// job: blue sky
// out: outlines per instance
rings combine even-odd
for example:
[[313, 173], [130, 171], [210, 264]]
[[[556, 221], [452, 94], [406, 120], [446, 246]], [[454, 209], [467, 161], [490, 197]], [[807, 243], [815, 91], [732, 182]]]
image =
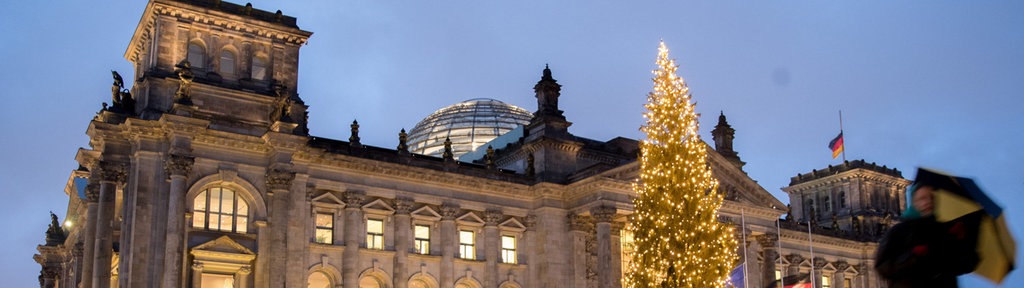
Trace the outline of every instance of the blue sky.
[[[839, 132], [838, 112], [842, 110], [848, 157], [897, 168], [911, 179], [917, 166], [932, 167], [975, 178], [1007, 212], [1014, 234], [1024, 238], [1024, 210], [1012, 204], [1024, 202], [1024, 172], [1018, 168], [1024, 157], [1024, 94], [1024, 1], [557, 1], [407, 1], [253, 1], [255, 8], [295, 15], [301, 28], [314, 32], [300, 59], [299, 93], [310, 107], [312, 135], [347, 140], [349, 122], [359, 120], [363, 144], [393, 148], [400, 128], [408, 129], [434, 110], [464, 100], [486, 96], [535, 111], [532, 88], [547, 63], [563, 88], [560, 103], [575, 135], [604, 141], [615, 137], [642, 138], [638, 129], [660, 39], [667, 43], [703, 114], [701, 131], [707, 140], [721, 110], [737, 131], [735, 145], [750, 176], [786, 203], [782, 190], [792, 176], [841, 163], [832, 158], [826, 144]], [[0, 120], [8, 130], [0, 144], [0, 192], [8, 203], [0, 222], [10, 232], [0, 236], [1, 275], [13, 287], [35, 286], [38, 267], [30, 258], [42, 241], [50, 209], [63, 218], [67, 201], [62, 190], [72, 169], [76, 149], [89, 145], [84, 130], [101, 103], [109, 100], [110, 70], [117, 70], [128, 79], [134, 78], [123, 53], [145, 6], [144, 1], [13, 1], [0, 10], [0, 55], [6, 65], [0, 72], [4, 104], [0, 106]], [[974, 276], [960, 280], [967, 287], [991, 287]], [[1024, 286], [1024, 274], [1014, 272], [1006, 287]]]

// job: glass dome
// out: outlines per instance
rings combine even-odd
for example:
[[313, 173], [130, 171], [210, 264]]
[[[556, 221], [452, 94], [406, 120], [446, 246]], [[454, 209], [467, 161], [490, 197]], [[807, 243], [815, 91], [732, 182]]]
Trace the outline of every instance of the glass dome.
[[420, 154], [441, 157], [444, 150], [444, 142], [446, 138], [451, 138], [453, 154], [456, 159], [462, 155], [475, 149], [499, 136], [520, 126], [528, 124], [533, 114], [522, 108], [492, 99], [478, 98], [462, 102], [439, 109], [422, 120], [410, 132], [407, 144], [410, 152]]

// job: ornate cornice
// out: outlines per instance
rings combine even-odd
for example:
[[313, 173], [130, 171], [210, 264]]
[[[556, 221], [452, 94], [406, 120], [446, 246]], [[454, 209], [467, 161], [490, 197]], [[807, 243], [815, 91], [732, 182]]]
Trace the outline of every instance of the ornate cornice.
[[783, 188], [783, 191], [793, 194], [800, 194], [806, 191], [815, 190], [822, 187], [830, 187], [852, 182], [854, 180], [869, 181], [881, 183], [889, 185], [904, 187], [909, 185], [910, 181], [905, 179], [877, 172], [864, 169], [854, 169], [836, 174], [832, 176], [819, 178]]
[[195, 23], [200, 23], [220, 28], [220, 29], [233, 31], [245, 34], [251, 34], [296, 45], [301, 45], [305, 43], [311, 33], [297, 29], [287, 29], [292, 31], [287, 31], [284, 29], [275, 28], [270, 25], [260, 25], [260, 21], [240, 21], [226, 17], [212, 14], [205, 11], [196, 11], [188, 8], [193, 7], [178, 7], [161, 4], [157, 4], [153, 10], [154, 14], [162, 16], [169, 16]]

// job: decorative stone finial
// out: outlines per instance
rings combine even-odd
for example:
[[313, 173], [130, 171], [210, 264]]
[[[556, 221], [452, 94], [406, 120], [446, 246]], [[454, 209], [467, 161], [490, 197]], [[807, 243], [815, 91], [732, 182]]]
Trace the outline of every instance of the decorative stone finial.
[[350, 126], [351, 130], [351, 135], [349, 139], [349, 142], [350, 146], [355, 147], [361, 147], [360, 138], [358, 135], [359, 131], [359, 125], [357, 121], [358, 120], [354, 120]]
[[58, 220], [58, 218], [51, 210], [50, 214], [51, 218], [51, 222], [45, 235], [46, 246], [57, 246], [63, 243], [66, 239], [66, 235]]
[[454, 159], [452, 148], [452, 141], [451, 143], [450, 137], [446, 137], [444, 144], [443, 158], [445, 162], [453, 161]]
[[408, 135], [404, 129], [404, 128], [400, 130], [399, 137], [399, 143], [397, 147], [398, 152], [402, 153], [403, 152], [407, 153], [408, 151], [408, 147], [407, 143]]
[[486, 150], [485, 160], [485, 164], [487, 169], [493, 169], [495, 168], [495, 164], [494, 160], [495, 152], [492, 146], [489, 145]]

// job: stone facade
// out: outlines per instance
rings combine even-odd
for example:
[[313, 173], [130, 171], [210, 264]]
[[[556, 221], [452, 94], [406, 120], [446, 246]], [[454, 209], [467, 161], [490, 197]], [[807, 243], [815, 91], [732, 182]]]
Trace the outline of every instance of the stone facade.
[[[117, 79], [112, 87], [113, 106], [104, 106], [87, 128], [90, 149], [81, 149], [75, 158], [82, 165], [68, 180], [69, 206], [64, 239], [38, 246], [41, 287], [423, 287], [620, 287], [630, 250], [629, 220], [633, 184], [639, 173], [637, 140], [619, 138], [603, 142], [573, 135], [558, 103], [561, 86], [546, 68], [535, 88], [538, 106], [520, 141], [489, 151], [485, 160], [465, 162], [410, 153], [401, 146], [396, 150], [359, 144], [357, 122], [347, 142], [308, 135], [306, 105], [296, 93], [299, 49], [312, 33], [297, 28], [295, 18], [231, 3], [209, 0], [150, 0], [124, 57], [135, 64], [135, 85], [126, 90]], [[777, 221], [786, 211], [783, 204], [741, 170], [743, 163], [732, 149], [732, 130], [721, 116], [715, 144], [727, 154], [709, 149], [709, 162], [727, 197], [720, 219], [736, 224], [748, 270], [749, 287], [764, 287], [779, 269], [783, 275], [812, 271], [832, 278], [833, 287], [877, 287], [881, 285], [871, 268], [875, 241], [814, 229], [811, 241], [798, 209], [795, 221]], [[906, 183], [901, 177], [850, 167], [849, 173], [870, 173], [873, 183]], [[788, 189], [792, 199], [808, 188], [835, 185], [823, 176], [817, 184], [796, 184]], [[871, 206], [874, 202], [865, 200], [854, 205]]]

